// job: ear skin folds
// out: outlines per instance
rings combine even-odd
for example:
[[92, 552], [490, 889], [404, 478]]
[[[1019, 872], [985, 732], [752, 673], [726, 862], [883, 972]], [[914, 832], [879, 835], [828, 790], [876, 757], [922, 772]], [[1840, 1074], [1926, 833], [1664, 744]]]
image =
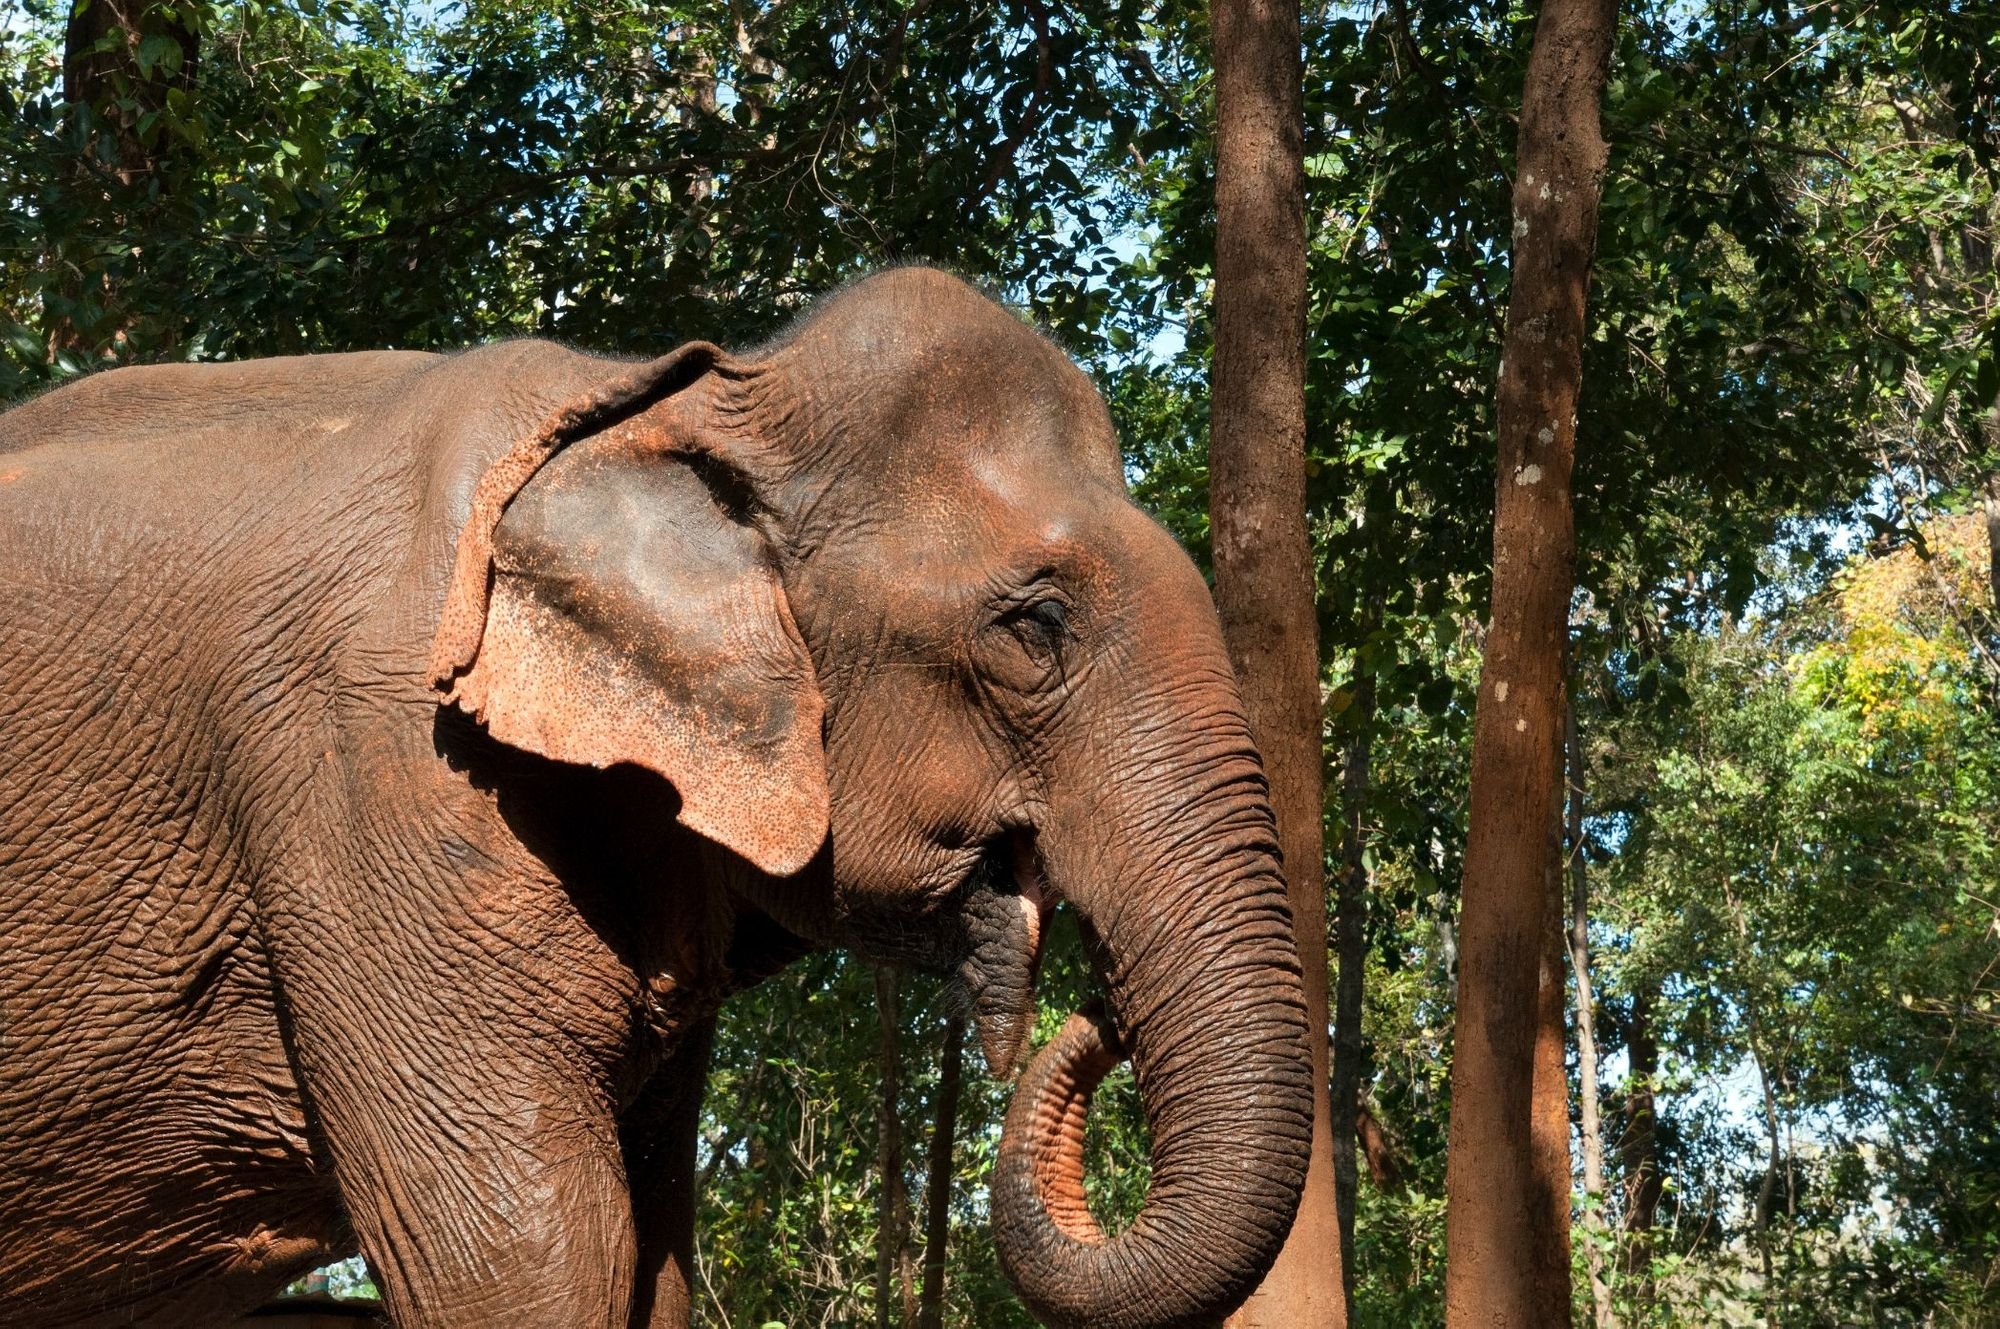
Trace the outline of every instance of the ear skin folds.
[[827, 833], [828, 796], [820, 734], [823, 704], [809, 658], [791, 617], [771, 550], [761, 534], [726, 511], [703, 478], [701, 462], [726, 455], [734, 441], [707, 423], [711, 408], [685, 389], [716, 374], [721, 352], [696, 342], [565, 409], [491, 467], [476, 490], [434, 645], [431, 680], [446, 702], [471, 713], [500, 741], [560, 761], [603, 767], [626, 761], [653, 770], [675, 785], [683, 823], [776, 876], [796, 873], [814, 857]]

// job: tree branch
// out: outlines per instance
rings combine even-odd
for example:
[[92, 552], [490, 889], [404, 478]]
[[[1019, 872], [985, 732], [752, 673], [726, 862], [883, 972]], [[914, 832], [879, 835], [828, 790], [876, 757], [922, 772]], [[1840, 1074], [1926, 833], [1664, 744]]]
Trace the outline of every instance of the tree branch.
[[1052, 80], [1052, 58], [1048, 12], [1041, 0], [1022, 0], [1036, 32], [1037, 65], [1034, 85], [1022, 115], [1003, 142], [983, 182], [966, 201], [965, 212], [969, 218], [999, 184], [1017, 155], [1020, 148], [1037, 126], [1042, 112], [1042, 104]]

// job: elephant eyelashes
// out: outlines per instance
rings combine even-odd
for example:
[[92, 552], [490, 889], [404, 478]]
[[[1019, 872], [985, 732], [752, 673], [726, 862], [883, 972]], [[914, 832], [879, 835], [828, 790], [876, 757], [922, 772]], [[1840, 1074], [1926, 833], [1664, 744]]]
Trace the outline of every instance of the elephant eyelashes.
[[997, 657], [989, 657], [998, 674], [1010, 687], [1026, 692], [1037, 692], [1066, 683], [1065, 644], [1074, 638], [1069, 619], [1070, 604], [1044, 583], [1031, 586], [1000, 611], [993, 625], [1014, 640], [1011, 646]]
[[1027, 610], [1025, 616], [1041, 629], [1051, 644], [1057, 643], [1068, 634], [1067, 607], [1059, 600], [1049, 599], [1038, 602]]
[[1007, 625], [1028, 651], [1039, 659], [1059, 661], [1063, 645], [1071, 636], [1068, 619], [1068, 605], [1060, 599], [1048, 597], [1026, 604], [1006, 617]]

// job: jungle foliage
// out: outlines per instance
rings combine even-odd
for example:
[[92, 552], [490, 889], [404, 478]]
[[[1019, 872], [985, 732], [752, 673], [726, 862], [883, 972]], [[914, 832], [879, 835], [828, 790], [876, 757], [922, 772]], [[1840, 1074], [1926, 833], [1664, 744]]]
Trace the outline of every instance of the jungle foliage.
[[[1576, 1192], [1577, 1313], [1600, 1324], [1982, 1325], [2000, 1320], [2000, 271], [2000, 10], [1982, 0], [1634, 0], [1624, 8], [1604, 111], [1609, 144], [1575, 472], [1578, 542], [1570, 666], [1597, 1024], [1605, 1186]], [[462, 344], [523, 334], [638, 355], [696, 336], [742, 343], [777, 331], [812, 296], [877, 263], [918, 258], [952, 264], [1023, 307], [1096, 374], [1120, 424], [1135, 492], [1204, 559], [1214, 160], [1207, 12], [1199, 0], [85, 0], [0, 0], [0, 399], [114, 363]], [[1306, 6], [1309, 516], [1319, 565], [1330, 889], [1350, 813], [1360, 824], [1367, 949], [1360, 1077], [1368, 1161], [1357, 1198], [1356, 1323], [1441, 1324], [1444, 1148], [1470, 727], [1491, 571], [1493, 390], [1507, 297], [1513, 129], [1535, 10], [1500, 0], [1387, 0]], [[899, 1323], [910, 1294], [876, 1295], [921, 1259], [922, 1212], [877, 1262], [880, 1116], [898, 1114], [904, 1190], [921, 1211], [951, 994], [927, 976], [902, 978], [893, 1040], [882, 1037], [868, 966], [827, 954], [735, 1000], [722, 1029], [704, 1122], [700, 1281], [712, 1325]], [[968, 1062], [953, 1144], [943, 1324], [1028, 1325], [993, 1261], [983, 1209], [1004, 1091]], [[1093, 1115], [1093, 1197], [1113, 1224], [1144, 1195], [1146, 1147], [1130, 1079], [1114, 1079]], [[1061, 926], [1043, 978], [1044, 1036], [1089, 987], [1080, 942]]]

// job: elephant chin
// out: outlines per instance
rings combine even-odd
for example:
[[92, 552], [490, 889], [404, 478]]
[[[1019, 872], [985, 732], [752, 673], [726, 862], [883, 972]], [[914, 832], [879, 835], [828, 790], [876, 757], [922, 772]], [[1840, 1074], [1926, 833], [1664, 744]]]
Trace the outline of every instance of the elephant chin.
[[1031, 841], [1016, 834], [1008, 845], [1013, 891], [997, 890], [988, 885], [975, 888], [967, 897], [964, 916], [969, 948], [958, 969], [983, 1055], [992, 1074], [1005, 1078], [1015, 1070], [1035, 1019], [1034, 992], [1046, 922], [1058, 899], [1039, 873]]

